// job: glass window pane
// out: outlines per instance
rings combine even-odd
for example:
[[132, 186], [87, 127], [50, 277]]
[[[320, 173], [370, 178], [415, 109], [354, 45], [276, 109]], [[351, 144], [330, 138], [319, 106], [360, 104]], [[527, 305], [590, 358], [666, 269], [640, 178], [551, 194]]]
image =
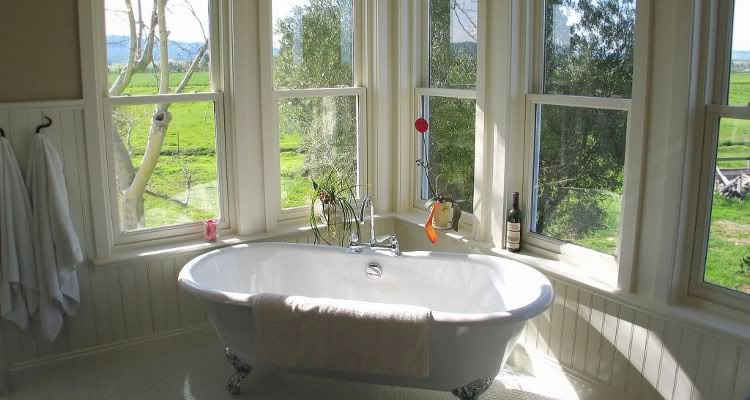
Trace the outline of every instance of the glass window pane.
[[115, 173], [119, 196], [120, 223], [122, 232], [188, 223], [221, 218], [220, 211], [214, 102], [195, 102], [152, 105], [115, 105], [112, 112]]
[[429, 80], [429, 87], [470, 89], [474, 89], [476, 85], [477, 65], [477, 0], [430, 0], [430, 9], [429, 38], [430, 41]]
[[[188, 93], [212, 91], [209, 61], [209, 0], [161, 0], [155, 1], [105, 0], [108, 82], [110, 96], [129, 95], [144, 95], [181, 92]], [[169, 68], [162, 71], [160, 67], [162, 39], [168, 43], [166, 56], [169, 61]], [[164, 4], [164, 17], [168, 38], [161, 38], [158, 11]], [[161, 80], [169, 80], [169, 90], [160, 91]]]
[[281, 205], [284, 209], [309, 205], [313, 194], [311, 178], [319, 181], [333, 169], [343, 179], [354, 186], [358, 183], [357, 174], [357, 104], [358, 100], [356, 96], [340, 96], [334, 97], [280, 99], [279, 112], [281, 190]]
[[[430, 185], [428, 185], [422, 170], [422, 199], [426, 200], [434, 195], [443, 196], [448, 196], [457, 202], [463, 211], [473, 213], [474, 180], [475, 128], [476, 100], [472, 99], [467, 99], [440, 97], [423, 97], [423, 117], [429, 121], [429, 130], [427, 134], [427, 157], [430, 173]], [[436, 193], [431, 193], [430, 187]]]
[[750, 25], [746, 23], [750, 18], [750, 1], [742, 1], [738, 0], [734, 2], [734, 16], [732, 46], [732, 57], [729, 87], [729, 104], [746, 106], [750, 105]]
[[548, 105], [539, 105], [537, 109], [537, 130], [535, 136], [535, 152], [531, 218], [531, 231], [540, 234], [612, 255], [616, 254], [619, 238], [627, 121], [627, 112], [623, 111]]
[[632, 86], [635, 16], [635, 0], [547, 0], [545, 8], [544, 64], [543, 93], [549, 94], [631, 98]]
[[750, 294], [750, 120], [730, 119], [726, 118], [721, 121], [720, 127], [714, 191], [711, 212], [711, 220], [705, 272], [705, 282]]
[[276, 88], [298, 89], [311, 88], [348, 87], [353, 86], [353, 9], [352, 0], [276, 0], [272, 1], [273, 27], [274, 84]]

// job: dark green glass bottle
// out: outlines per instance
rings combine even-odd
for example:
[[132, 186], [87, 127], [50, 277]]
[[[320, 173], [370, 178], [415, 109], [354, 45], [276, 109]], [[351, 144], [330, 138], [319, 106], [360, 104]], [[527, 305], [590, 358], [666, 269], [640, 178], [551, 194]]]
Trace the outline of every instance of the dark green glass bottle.
[[512, 209], [509, 211], [507, 216], [506, 249], [511, 252], [519, 252], [521, 248], [521, 211], [519, 208], [519, 192], [513, 192], [513, 200]]

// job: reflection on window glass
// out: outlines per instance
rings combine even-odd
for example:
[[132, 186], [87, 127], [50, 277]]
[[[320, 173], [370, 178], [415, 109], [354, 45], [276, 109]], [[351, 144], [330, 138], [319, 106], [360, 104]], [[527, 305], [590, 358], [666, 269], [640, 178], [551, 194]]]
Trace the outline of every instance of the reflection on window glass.
[[429, 35], [430, 43], [429, 86], [443, 88], [474, 89], [476, 85], [477, 65], [477, 0], [430, 0], [430, 23]]
[[632, 90], [635, 13], [635, 0], [547, 0], [545, 10], [544, 65], [544, 76], [543, 89], [545, 94], [572, 95], [599, 97], [619, 97], [630, 98]]
[[[114, 141], [114, 162], [118, 194], [121, 231], [128, 231], [202, 221], [207, 219], [220, 218], [214, 102], [197, 102], [148, 105], [113, 106], [112, 114]], [[158, 141], [163, 137], [163, 143]]]
[[[209, 0], [164, 0], [150, 1], [105, 0], [108, 81], [110, 96], [129, 95], [144, 95], [180, 92], [184, 93], [205, 92], [211, 91], [208, 43], [209, 43]], [[168, 35], [167, 58], [169, 62], [169, 70], [161, 71], [160, 62], [162, 55], [160, 45], [161, 40], [158, 11], [163, 8]], [[162, 80], [169, 81], [169, 91], [160, 91], [160, 84]]]
[[[472, 99], [465, 99], [442, 97], [423, 97], [423, 117], [429, 121], [428, 146], [428, 158], [431, 183], [437, 195], [447, 195], [457, 202], [463, 211], [471, 213], [473, 209], [474, 177], [475, 125], [476, 101]], [[422, 198], [426, 200], [429, 196], [426, 180], [422, 175]]]
[[352, 0], [274, 0], [272, 4], [273, 22], [273, 38], [274, 84], [276, 88], [297, 89], [312, 88], [345, 87], [353, 86], [353, 7]]
[[341, 96], [339, 97], [326, 97], [281, 99], [279, 109], [280, 155], [281, 179], [281, 208], [292, 208], [310, 204], [312, 192], [311, 178], [320, 181], [323, 176], [328, 174], [332, 167], [342, 177], [348, 177], [353, 187], [357, 182], [357, 96]]
[[537, 131], [535, 135], [535, 152], [531, 218], [531, 231], [540, 234], [615, 256], [619, 240], [620, 218], [623, 184], [627, 112], [623, 111], [548, 105], [539, 105], [537, 109]]
[[[750, 294], [750, 120], [731, 119], [725, 118], [721, 120], [718, 144], [717, 164], [711, 214], [711, 220], [704, 281], [721, 286]], [[750, 102], [750, 95], [745, 99]]]
[[729, 85], [729, 104], [733, 105], [750, 106], [750, 26], [747, 22], [750, 18], [750, 1], [738, 0], [734, 2], [734, 17], [731, 58], [731, 67]]

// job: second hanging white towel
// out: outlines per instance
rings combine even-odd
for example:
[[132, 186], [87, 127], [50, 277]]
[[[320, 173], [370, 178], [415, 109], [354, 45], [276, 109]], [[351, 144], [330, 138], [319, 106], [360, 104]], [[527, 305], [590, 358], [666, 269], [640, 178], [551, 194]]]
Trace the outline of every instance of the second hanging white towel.
[[83, 261], [83, 254], [69, 214], [69, 206], [62, 161], [51, 143], [44, 134], [35, 134], [32, 140], [31, 152], [26, 180], [32, 205], [32, 232], [41, 299], [38, 316], [41, 332], [50, 341], [54, 340], [62, 327], [64, 320], [64, 314], [73, 315], [80, 305], [80, 293], [76, 266]]

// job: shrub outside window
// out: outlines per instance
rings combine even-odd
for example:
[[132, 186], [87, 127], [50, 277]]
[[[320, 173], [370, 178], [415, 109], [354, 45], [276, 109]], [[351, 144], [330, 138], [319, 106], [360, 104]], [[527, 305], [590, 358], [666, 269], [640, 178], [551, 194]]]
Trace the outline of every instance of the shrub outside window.
[[223, 184], [224, 176], [221, 157], [223, 130], [223, 99], [220, 82], [215, 79], [218, 59], [215, 42], [217, 38], [211, 36], [216, 6], [213, 0], [156, 0], [152, 1], [104, 0], [105, 12], [107, 94], [103, 99], [106, 132], [111, 132], [107, 140], [112, 151], [108, 161], [111, 177], [110, 191], [116, 202], [113, 212], [116, 242], [127, 242], [146, 239], [133, 233], [168, 229], [172, 235], [199, 231], [202, 220], [223, 219], [226, 207]]

